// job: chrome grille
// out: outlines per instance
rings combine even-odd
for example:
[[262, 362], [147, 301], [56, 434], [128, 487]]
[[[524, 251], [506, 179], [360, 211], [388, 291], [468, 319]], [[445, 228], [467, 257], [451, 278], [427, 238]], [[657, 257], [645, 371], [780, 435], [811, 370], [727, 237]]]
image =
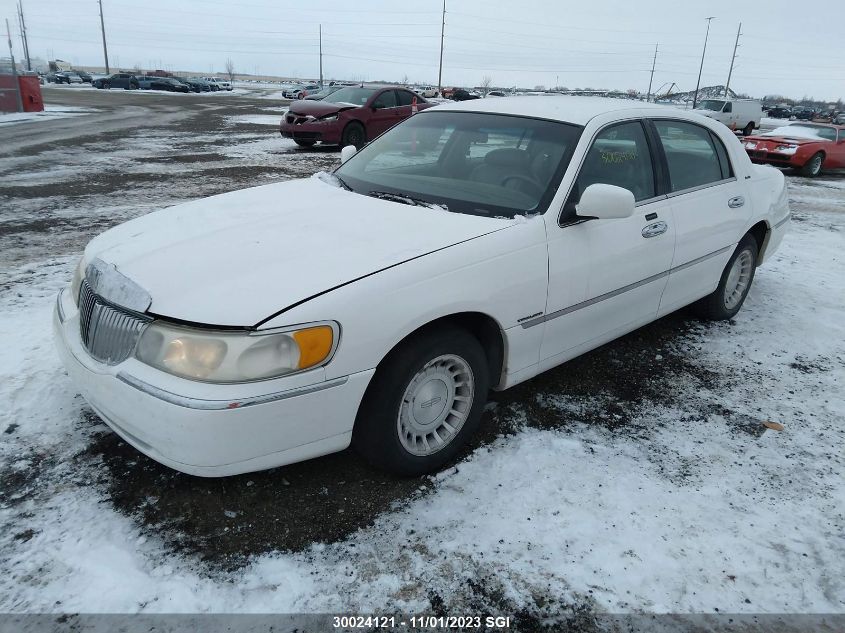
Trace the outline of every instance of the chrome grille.
[[111, 305], [94, 293], [87, 281], [82, 281], [79, 298], [81, 340], [85, 347], [94, 358], [106, 364], [113, 365], [124, 361], [132, 353], [139, 335], [145, 326], [151, 319], [142, 315]]

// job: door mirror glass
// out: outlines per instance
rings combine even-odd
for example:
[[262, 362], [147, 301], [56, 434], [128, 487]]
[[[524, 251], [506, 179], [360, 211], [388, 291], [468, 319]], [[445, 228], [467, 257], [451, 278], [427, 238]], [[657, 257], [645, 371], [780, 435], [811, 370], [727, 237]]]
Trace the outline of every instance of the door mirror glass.
[[353, 145], [347, 145], [342, 148], [340, 153], [341, 165], [348, 161], [351, 157], [355, 155], [358, 149]]
[[593, 184], [588, 186], [581, 196], [580, 200], [576, 207], [577, 215], [582, 218], [611, 219], [627, 218], [633, 215], [635, 207], [635, 197], [631, 191], [617, 186], [606, 184]]

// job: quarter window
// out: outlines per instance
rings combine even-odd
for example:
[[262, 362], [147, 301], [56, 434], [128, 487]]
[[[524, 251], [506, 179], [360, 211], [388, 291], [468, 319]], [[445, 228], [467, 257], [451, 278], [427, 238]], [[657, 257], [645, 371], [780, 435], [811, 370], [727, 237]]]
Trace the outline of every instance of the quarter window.
[[730, 176], [730, 167], [724, 147], [706, 128], [686, 122], [658, 120], [654, 124], [663, 146], [667, 161], [670, 180], [670, 192], [677, 192], [717, 182]]
[[573, 191], [567, 204], [567, 210], [571, 213], [584, 190], [592, 184], [610, 184], [630, 190], [638, 201], [653, 198], [656, 194], [654, 170], [649, 147], [643, 127], [639, 121], [614, 125], [604, 129], [599, 133], [587, 154], [576, 181]]

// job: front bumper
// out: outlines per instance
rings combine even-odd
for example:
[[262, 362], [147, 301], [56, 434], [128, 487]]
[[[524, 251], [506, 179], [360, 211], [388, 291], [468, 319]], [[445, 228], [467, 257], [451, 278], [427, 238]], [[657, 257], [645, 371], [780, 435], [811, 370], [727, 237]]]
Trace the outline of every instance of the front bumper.
[[766, 164], [778, 167], [800, 167], [803, 163], [796, 159], [796, 154], [785, 154], [769, 151], [765, 149], [753, 149], [755, 150], [746, 149], [746, 152], [753, 163], [760, 164]]
[[235, 385], [215, 385], [185, 380], [148, 367], [131, 358], [115, 366], [104, 365], [94, 360], [83, 347], [79, 333], [78, 310], [66, 291], [58, 296], [53, 322], [56, 347], [71, 380], [94, 410], [119, 436], [147, 456], [178, 471], [201, 476], [225, 476], [271, 468], [342, 450], [349, 445], [357, 410], [374, 370], [367, 371], [328, 381], [321, 370], [273, 380]]
[[342, 125], [338, 121], [330, 122], [313, 122], [289, 123], [284, 119], [280, 126], [280, 133], [282, 137], [297, 140], [321, 142], [332, 145], [341, 143]]

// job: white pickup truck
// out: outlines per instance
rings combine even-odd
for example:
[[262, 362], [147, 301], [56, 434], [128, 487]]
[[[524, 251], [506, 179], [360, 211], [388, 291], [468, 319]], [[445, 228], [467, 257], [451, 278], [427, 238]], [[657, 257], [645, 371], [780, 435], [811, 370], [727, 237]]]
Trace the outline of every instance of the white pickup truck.
[[699, 103], [696, 108], [696, 112], [719, 121], [735, 131], [742, 130], [744, 136], [752, 134], [755, 129], [759, 128], [762, 116], [762, 108], [759, 101], [749, 99], [735, 100], [708, 99]]
[[231, 82], [226, 80], [215, 77], [203, 77], [203, 79], [213, 85], [217, 86], [219, 90], [224, 90], [229, 91], [233, 90]]

